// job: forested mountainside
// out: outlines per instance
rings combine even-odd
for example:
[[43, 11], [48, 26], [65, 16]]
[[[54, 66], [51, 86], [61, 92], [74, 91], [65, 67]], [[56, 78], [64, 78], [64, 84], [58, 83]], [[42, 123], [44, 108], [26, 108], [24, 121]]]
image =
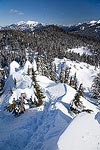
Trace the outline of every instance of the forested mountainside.
[[76, 34], [87, 37], [97, 39], [95, 40], [100, 40], [100, 20], [96, 21], [93, 20], [89, 22], [80, 23], [75, 25], [67, 26], [61, 26], [64, 30], [69, 31]]
[[[74, 60], [86, 62], [97, 66], [100, 62], [99, 63], [100, 51], [100, 42], [92, 38], [90, 38], [67, 32], [63, 30], [63, 29], [53, 25], [49, 25], [39, 29], [38, 29], [33, 32], [25, 32], [18, 30], [4, 30], [0, 31], [0, 48], [1, 56], [0, 54], [1, 59], [0, 60], [2, 65], [4, 66], [3, 60], [6, 60], [6, 63], [8, 63], [12, 61], [13, 60], [21, 60], [25, 59], [25, 49], [27, 49], [29, 51], [30, 55], [30, 60], [32, 55], [33, 56], [37, 51], [39, 56], [44, 55], [44, 57], [48, 57], [48, 59], [51, 63], [51, 59], [55, 58], [56, 57], [61, 58], [65, 57], [69, 59]], [[90, 55], [86, 56], [85, 53], [81, 56], [78, 54], [76, 54], [73, 52], [68, 51], [68, 49], [83, 47], [87, 47], [87, 51], [90, 50], [93, 55]]]

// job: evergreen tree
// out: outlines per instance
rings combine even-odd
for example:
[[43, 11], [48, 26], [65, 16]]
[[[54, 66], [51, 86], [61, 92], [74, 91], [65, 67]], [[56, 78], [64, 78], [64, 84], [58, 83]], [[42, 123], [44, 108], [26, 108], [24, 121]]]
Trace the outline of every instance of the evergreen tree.
[[16, 87], [16, 82], [17, 82], [15, 77], [14, 79], [14, 83]]
[[93, 83], [91, 89], [91, 96], [96, 99], [97, 99], [100, 104], [100, 74], [99, 72], [95, 78], [94, 77]]
[[82, 82], [79, 87], [78, 92], [80, 95], [80, 96], [84, 96], [84, 94]]
[[35, 93], [36, 96], [38, 101], [36, 104], [37, 107], [42, 105], [43, 103], [43, 98], [45, 98], [41, 89], [36, 79], [36, 71], [35, 73], [34, 69], [32, 69], [32, 79], [34, 83]]
[[74, 75], [74, 80], [73, 78], [74, 83], [73, 87], [77, 90], [77, 81], [76, 72]]
[[70, 105], [70, 108], [73, 113], [77, 114], [81, 112], [82, 112], [82, 111], [85, 107], [83, 105], [82, 101], [80, 100], [80, 96], [81, 97], [79, 92], [77, 92], [74, 98], [74, 99]]
[[27, 74], [30, 75], [30, 68], [28, 66]]
[[68, 83], [69, 79], [70, 69], [69, 67], [66, 67], [65, 74], [65, 83]]
[[60, 75], [60, 82], [63, 83], [64, 83], [65, 79], [65, 70], [64, 72], [63, 68], [61, 68]]
[[85, 109], [85, 106], [84, 106], [82, 101], [80, 99], [82, 95], [83, 97], [83, 88], [81, 83], [79, 87], [79, 88], [73, 100], [70, 105], [70, 109], [74, 114], [78, 114], [85, 111], [86, 112], [90, 113], [93, 111], [89, 109]]

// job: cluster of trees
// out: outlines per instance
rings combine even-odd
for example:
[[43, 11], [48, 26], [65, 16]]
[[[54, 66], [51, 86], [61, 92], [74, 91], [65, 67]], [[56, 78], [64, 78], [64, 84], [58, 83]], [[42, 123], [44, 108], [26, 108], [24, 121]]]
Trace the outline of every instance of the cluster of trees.
[[[43, 100], [45, 97], [43, 93], [41, 88], [40, 87], [36, 78], [37, 75], [33, 68], [28, 68], [27, 73], [32, 79], [33, 83], [33, 86], [34, 100], [31, 95], [30, 99], [27, 99], [26, 97], [26, 93], [21, 93], [20, 97], [16, 100], [17, 99], [13, 98], [12, 104], [10, 104], [6, 106], [5, 106], [4, 110], [6, 110], [13, 113], [15, 116], [18, 116], [22, 114], [23, 112], [24, 114], [25, 109], [25, 105], [29, 105], [29, 108], [36, 107], [38, 107], [42, 105], [43, 104]], [[13, 94], [13, 91], [11, 87], [9, 91], [12, 97]], [[17, 82], [15, 77], [13, 80], [13, 81], [16, 87]]]
[[5, 69], [0, 69], [0, 93], [2, 93], [3, 88], [5, 84], [6, 79], [8, 78], [9, 72], [9, 68], [3, 68]]

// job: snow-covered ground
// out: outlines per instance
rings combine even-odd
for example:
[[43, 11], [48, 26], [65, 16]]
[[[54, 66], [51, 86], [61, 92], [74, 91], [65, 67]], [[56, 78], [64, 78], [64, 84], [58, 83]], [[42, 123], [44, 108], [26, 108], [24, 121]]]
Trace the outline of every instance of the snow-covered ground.
[[83, 113], [78, 116], [73, 120], [69, 126], [64, 132], [59, 139], [58, 144], [59, 150], [66, 150], [64, 149], [73, 150], [100, 150], [100, 112], [99, 112], [95, 115], [94, 113], [92, 114]]
[[83, 62], [79, 63], [81, 62], [72, 61], [67, 59], [66, 58], [62, 59], [55, 58], [54, 64], [55, 63], [57, 67], [57, 71], [59, 75], [61, 68], [62, 67], [64, 69], [66, 69], [66, 66], [70, 68], [71, 68], [70, 71], [70, 76], [74, 76], [76, 72], [76, 76], [79, 84], [80, 84], [82, 83], [84, 88], [88, 90], [91, 86], [92, 84], [93, 79], [94, 79], [97, 74], [98, 72], [99, 74], [99, 69], [98, 67], [95, 71], [95, 67]]
[[[78, 48], [68, 49], [68, 51], [73, 52], [78, 54], [79, 52], [80, 55], [84, 54], [84, 53], [88, 55], [92, 55], [92, 54], [88, 48], [84, 47], [80, 47]], [[84, 30], [84, 28], [81, 29]]]
[[[24, 68], [21, 69], [17, 63], [13, 61], [10, 67], [10, 75], [5, 85], [4, 90], [5, 90], [3, 94], [0, 98], [0, 150], [58, 150], [56, 149], [63, 150], [84, 150], [82, 149], [91, 150], [99, 150], [100, 148], [100, 117], [99, 108], [91, 103], [83, 97], [81, 99], [86, 107], [93, 110], [93, 113], [90, 114], [86, 113], [82, 113], [74, 118], [71, 114], [69, 107], [70, 102], [72, 101], [75, 95], [76, 90], [66, 84], [56, 83], [47, 78], [48, 77], [38, 75], [37, 78], [38, 82], [42, 89], [44, 93], [45, 97], [43, 105], [37, 108], [26, 109], [25, 113], [20, 116], [15, 118], [12, 113], [4, 111], [4, 106], [8, 104], [8, 103], [12, 103], [12, 98], [18, 98], [22, 92], [25, 92], [28, 99], [32, 96], [33, 100], [35, 95], [34, 92], [34, 88], [31, 77], [27, 75], [27, 71], [28, 67], [31, 67], [31, 64], [27, 61]], [[62, 64], [65, 68], [67, 64], [71, 69], [71, 75], [74, 75], [75, 71], [79, 83], [83, 82], [82, 83], [87, 91], [90, 87], [93, 79], [98, 71], [94, 70], [94, 67], [84, 63], [80, 63], [72, 62], [64, 58], [65, 59], [59, 60], [61, 59], [54, 59], [57, 67], [57, 72], [59, 73]], [[8, 89], [13, 88], [13, 93], [11, 96]], [[16, 84], [16, 88], [13, 82], [14, 77], [17, 81]]]

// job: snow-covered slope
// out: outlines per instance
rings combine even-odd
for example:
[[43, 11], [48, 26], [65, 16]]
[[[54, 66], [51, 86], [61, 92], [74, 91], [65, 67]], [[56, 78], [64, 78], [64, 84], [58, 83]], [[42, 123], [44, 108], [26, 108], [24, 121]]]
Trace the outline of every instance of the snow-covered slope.
[[[92, 82], [94, 78], [99, 71], [99, 69], [98, 67], [95, 71], [95, 67], [90, 65], [86, 63], [73, 61], [66, 59], [67, 58], [61, 59], [55, 58], [54, 64], [55, 63], [57, 67], [57, 71], [59, 75], [61, 68], [61, 66], [64, 70], [66, 67], [66, 66], [70, 68], [71, 68], [70, 71], [70, 76], [74, 76], [75, 72], [76, 74], [76, 76], [79, 84], [82, 83], [84, 88], [88, 90], [91, 86], [92, 84]], [[81, 53], [81, 50], [80, 51]]]
[[[88, 143], [93, 142], [92, 144], [96, 150], [100, 148], [98, 143], [100, 138], [100, 134], [97, 133], [97, 131], [94, 133], [95, 128], [100, 130], [100, 116], [98, 112], [98, 108], [87, 100], [81, 96], [81, 100], [87, 108], [91, 109], [94, 111], [91, 115], [86, 113], [81, 114], [74, 119], [71, 114], [69, 104], [73, 99], [76, 93], [76, 90], [66, 84], [60, 83], [56, 83], [47, 78], [48, 77], [38, 75], [37, 78], [38, 82], [42, 89], [46, 99], [43, 100], [43, 105], [37, 108], [32, 108], [26, 107], [25, 113], [20, 116], [16, 118], [11, 113], [4, 111], [4, 107], [9, 103], [12, 103], [12, 99], [15, 98], [17, 99], [21, 93], [26, 93], [26, 97], [29, 98], [32, 96], [33, 100], [35, 95], [34, 92], [34, 88], [33, 83], [31, 77], [27, 75], [27, 69], [32, 67], [36, 68], [35, 61], [32, 65], [28, 60], [24, 67], [20, 68], [17, 62], [13, 61], [10, 66], [10, 74], [6, 82], [3, 95], [0, 98], [0, 150], [54, 150], [59, 149], [64, 150], [66, 149], [71, 150], [70, 143], [73, 143], [73, 138], [74, 136], [76, 141], [76, 130], [77, 128], [79, 144], [79, 149], [74, 150], [79, 150], [83, 147], [87, 146]], [[64, 58], [65, 59], [59, 60], [61, 59], [55, 59], [58, 75], [62, 65], [64, 67], [67, 65], [72, 68], [71, 71], [72, 76], [76, 71], [77, 73], [78, 82], [83, 82], [85, 88], [88, 90], [95, 75], [99, 70], [95, 71], [93, 66], [88, 65], [84, 63], [80, 63], [72, 62]], [[13, 92], [12, 96], [9, 91], [10, 88], [12, 88]], [[66, 138], [66, 142], [62, 139], [67, 136], [67, 133], [69, 138]], [[14, 84], [13, 79], [16, 78], [16, 87]], [[85, 74], [85, 80], [83, 79]], [[87, 84], [86, 80], [89, 80]], [[92, 128], [93, 132], [90, 132]], [[88, 135], [90, 139], [88, 141]], [[84, 146], [84, 140], [86, 141]], [[87, 126], [87, 121], [88, 123], [88, 129]], [[97, 140], [96, 142], [93, 140]], [[79, 128], [79, 133], [78, 131]], [[91, 149], [86, 149], [89, 150]]]
[[62, 135], [59, 140], [58, 143], [59, 150], [66, 150], [64, 149], [73, 150], [99, 150], [100, 148], [100, 113], [94, 114], [89, 114], [83, 113], [81, 114], [73, 120], [69, 126]]
[[43, 26], [43, 24], [41, 23], [39, 23], [35, 21], [25, 21], [27, 22], [23, 21], [20, 21], [14, 24], [12, 24], [8, 26], [3, 27], [0, 29], [12, 29], [24, 31], [32, 31], [38, 28], [44, 27]]

